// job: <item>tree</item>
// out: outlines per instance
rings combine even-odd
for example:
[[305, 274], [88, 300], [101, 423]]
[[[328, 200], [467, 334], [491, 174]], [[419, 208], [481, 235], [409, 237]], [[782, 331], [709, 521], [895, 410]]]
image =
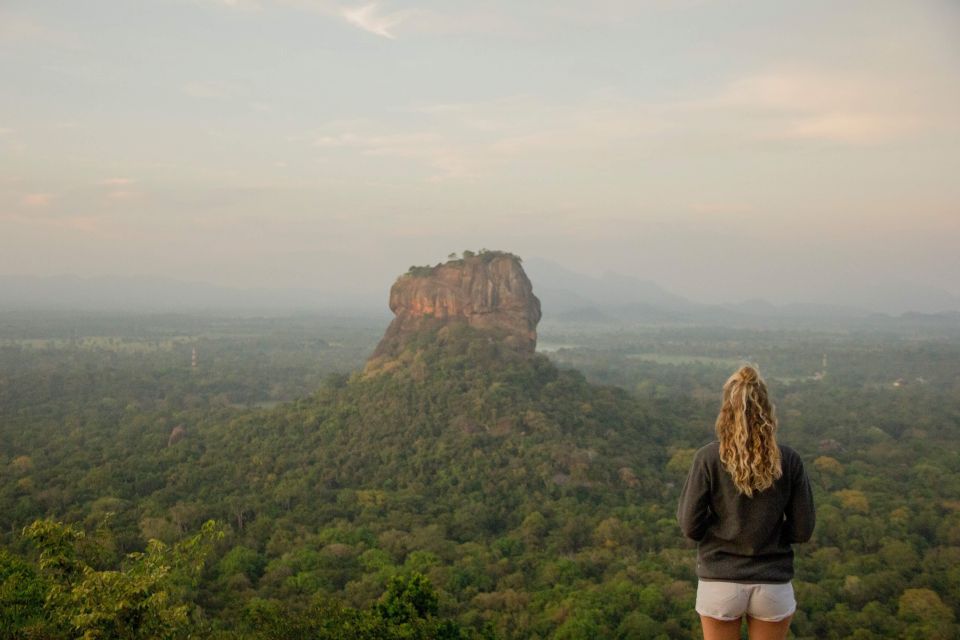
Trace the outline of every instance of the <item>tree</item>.
[[943, 602], [938, 594], [930, 589], [906, 589], [899, 599], [898, 617], [908, 623], [907, 637], [911, 639], [940, 640], [955, 638], [954, 611]]
[[8, 637], [17, 638], [38, 635], [44, 624], [44, 616], [43, 605], [48, 586], [37, 574], [33, 567], [25, 561], [10, 554], [5, 550], [0, 549], [0, 637]]
[[407, 576], [393, 576], [388, 585], [387, 590], [375, 607], [376, 611], [383, 619], [392, 623], [403, 623], [437, 614], [438, 603], [436, 594], [426, 577], [421, 574], [415, 572]]
[[119, 570], [96, 570], [85, 562], [78, 550], [86, 535], [72, 526], [50, 520], [38, 520], [25, 529], [24, 536], [39, 549], [39, 573], [49, 584], [45, 599], [44, 611], [51, 626], [74, 637], [131, 639], [138, 638], [179, 637], [186, 634], [191, 606], [185, 599], [185, 590], [194, 584], [214, 541], [223, 537], [223, 531], [212, 521], [205, 523], [199, 533], [171, 547], [157, 540], [149, 540], [146, 551], [128, 554]]

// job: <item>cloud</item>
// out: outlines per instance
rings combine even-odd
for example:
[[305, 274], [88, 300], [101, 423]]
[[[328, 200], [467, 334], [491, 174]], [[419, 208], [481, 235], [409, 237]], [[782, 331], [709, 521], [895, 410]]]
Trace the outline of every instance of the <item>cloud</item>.
[[334, 121], [326, 124], [308, 135], [289, 139], [293, 142], [307, 143], [333, 157], [401, 159], [406, 167], [426, 167], [430, 172], [426, 180], [430, 182], [494, 178], [497, 174], [507, 177], [534, 167], [545, 172], [564, 169], [565, 165], [583, 163], [593, 166], [614, 154], [634, 153], [638, 141], [664, 135], [672, 125], [648, 106], [616, 96], [585, 96], [570, 104], [557, 104], [529, 94], [472, 103], [444, 103], [421, 105], [406, 110], [402, 123], [361, 119]]
[[183, 93], [191, 97], [207, 99], [222, 99], [234, 96], [237, 92], [236, 87], [226, 83], [215, 81], [191, 81], [181, 87]]
[[936, 127], [940, 118], [927, 104], [907, 96], [911, 94], [922, 95], [924, 91], [905, 86], [902, 81], [893, 83], [888, 79], [861, 72], [845, 72], [836, 70], [781, 68], [746, 75], [729, 82], [718, 94], [677, 106], [681, 110], [727, 113], [731, 118], [737, 118], [754, 139], [791, 141], [808, 140], [858, 145], [883, 143]]
[[840, 78], [834, 73], [810, 70], [775, 69], [762, 72], [748, 74], [730, 81], [712, 101], [719, 106], [752, 107], [761, 109], [800, 110], [831, 108], [850, 108], [868, 85], [860, 78]]
[[0, 212], [0, 221], [8, 222], [14, 224], [42, 229], [44, 234], [54, 231], [69, 231], [93, 234], [118, 240], [123, 236], [111, 227], [108, 220], [102, 215], [40, 216]]
[[[898, 96], [897, 81], [852, 70], [774, 66], [735, 76], [717, 86], [701, 87], [692, 97], [670, 96], [646, 100], [607, 88], [560, 102], [528, 93], [477, 102], [443, 102], [414, 105], [381, 120], [356, 119], [331, 122], [294, 141], [323, 150], [325, 159], [351, 158], [351, 163], [363, 163], [362, 158], [394, 158], [404, 160], [402, 168], [428, 168], [430, 181], [447, 180], [487, 181], [512, 180], [525, 171], [572, 177], [567, 185], [601, 173], [618, 177], [633, 166], [656, 174], [655, 166], [689, 167], [689, 158], [743, 158], [755, 149], [776, 145], [785, 147], [824, 143], [857, 149], [914, 139], [951, 126], [948, 120], [916, 94]], [[672, 180], [666, 180], [661, 196], [672, 199]], [[722, 199], [730, 196], [721, 189], [704, 197]], [[371, 162], [364, 168], [374, 174], [384, 168]], [[634, 196], [624, 189], [618, 193], [628, 200]], [[650, 165], [655, 155], [667, 161]], [[915, 86], [923, 88], [925, 80], [915, 79]]]
[[407, 155], [405, 151], [414, 149], [437, 142], [438, 138], [433, 134], [420, 132], [379, 134], [368, 134], [349, 132], [343, 132], [330, 135], [320, 135], [313, 144], [318, 147], [331, 148], [352, 148], [359, 149], [364, 153], [371, 155]]
[[129, 188], [137, 182], [135, 179], [120, 177], [115, 177], [102, 180], [97, 185], [108, 188], [105, 196], [107, 200], [115, 202], [135, 200], [139, 198], [143, 195], [141, 192], [133, 190]]
[[32, 18], [15, 12], [0, 6], [0, 44], [33, 45], [38, 45], [59, 49], [65, 49], [73, 51], [85, 48], [87, 44], [75, 33], [51, 27]]
[[142, 195], [138, 192], [129, 190], [114, 190], [107, 193], [107, 198], [114, 201], [126, 201], [136, 199]]
[[866, 113], [827, 113], [798, 119], [788, 124], [776, 137], [787, 139], [809, 139], [859, 144], [865, 144], [883, 142], [903, 137], [921, 128], [922, 124], [915, 118], [904, 115], [895, 116]]
[[389, 39], [397, 39], [395, 29], [403, 23], [405, 33], [442, 35], [477, 34], [487, 36], [527, 37], [537, 31], [530, 28], [512, 12], [505, 12], [491, 6], [473, 7], [442, 5], [437, 9], [413, 8], [390, 11], [380, 2], [370, 2], [361, 5], [347, 6], [337, 0], [202, 0], [231, 10], [280, 8], [297, 10], [338, 20], [344, 20], [351, 25], [372, 34]]
[[76, 215], [69, 217], [53, 221], [53, 226], [68, 230], [78, 231], [86, 233], [99, 233], [103, 231], [105, 219], [101, 215]]
[[344, 8], [341, 12], [342, 17], [349, 23], [367, 32], [390, 39], [396, 38], [392, 30], [407, 18], [408, 12], [383, 13], [377, 3], [371, 3], [355, 8]]
[[41, 208], [49, 206], [55, 197], [51, 194], [43, 193], [32, 193], [30, 194], [25, 194], [20, 201], [23, 206], [34, 208]]
[[[325, 132], [315, 138], [313, 142], [314, 147], [333, 150], [353, 150], [366, 157], [398, 158], [417, 161], [426, 166], [431, 172], [426, 179], [431, 182], [435, 182], [468, 177], [470, 173], [461, 151], [461, 145], [454, 139], [448, 139], [437, 131], [383, 132], [370, 133], [363, 131], [377, 128], [371, 123], [354, 122], [347, 125], [351, 128]], [[333, 128], [340, 126], [334, 123]]]
[[435, 125], [455, 131], [475, 148], [469, 154], [494, 160], [543, 153], [548, 161], [559, 158], [558, 153], [581, 153], [635, 145], [638, 138], [649, 139], [667, 134], [675, 125], [664, 115], [660, 106], [612, 94], [583, 96], [572, 103], [560, 104], [529, 95], [522, 95], [496, 100], [473, 103], [446, 103], [418, 107], [415, 112], [430, 118]]
[[400, 128], [394, 123], [357, 119], [330, 122], [309, 135], [290, 138], [291, 142], [305, 142], [332, 155], [351, 154], [358, 158], [392, 158], [404, 160], [407, 166], [428, 168], [427, 181], [470, 180], [502, 170], [505, 166], [523, 158], [540, 158], [549, 162], [570, 153], [591, 152], [611, 145], [628, 144], [635, 136], [648, 134], [657, 128], [646, 115], [635, 112], [623, 105], [597, 104], [553, 105], [529, 96], [516, 97], [473, 103], [452, 103], [420, 106], [410, 110], [416, 121]]

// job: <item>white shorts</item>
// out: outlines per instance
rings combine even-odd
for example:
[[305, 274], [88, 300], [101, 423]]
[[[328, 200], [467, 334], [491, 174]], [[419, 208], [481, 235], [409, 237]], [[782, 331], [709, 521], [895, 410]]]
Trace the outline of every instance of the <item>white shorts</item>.
[[785, 619], [796, 611], [796, 603], [792, 583], [768, 584], [745, 584], [729, 582], [700, 580], [698, 584], [696, 603], [696, 611], [701, 615], [725, 621], [740, 619], [745, 613], [751, 617], [762, 621], [777, 622]]

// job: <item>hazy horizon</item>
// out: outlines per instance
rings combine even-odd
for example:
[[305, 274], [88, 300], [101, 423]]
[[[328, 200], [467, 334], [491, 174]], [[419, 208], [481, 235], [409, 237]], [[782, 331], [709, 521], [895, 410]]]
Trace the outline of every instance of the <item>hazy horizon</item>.
[[451, 252], [486, 247], [550, 261], [593, 277], [611, 271], [654, 283], [698, 302], [840, 303], [908, 288], [960, 296], [960, 118], [960, 6], [951, 2], [624, 2], [609, 0], [592, 3], [329, 2], [325, 0], [181, 0], [169, 2], [14, 2], [0, 6], [0, 198], [0, 274], [102, 276], [151, 275], [239, 288], [316, 289], [342, 294], [383, 291], [411, 264], [435, 263]]
[[[159, 313], [201, 312], [286, 314], [292, 312], [320, 312], [328, 314], [390, 315], [388, 307], [389, 291], [394, 279], [385, 280], [372, 289], [330, 290], [327, 281], [312, 287], [257, 287], [221, 285], [201, 280], [188, 280], [165, 276], [137, 275], [78, 276], [74, 275], [24, 276], [0, 274], [0, 311], [59, 311]], [[632, 309], [648, 309], [640, 314], [651, 319], [662, 313], [679, 321], [696, 318], [721, 324], [741, 318], [772, 318], [784, 312], [811, 320], [815, 316], [824, 321], [859, 318], [878, 313], [896, 317], [906, 313], [960, 313], [960, 298], [943, 290], [873, 286], [834, 299], [774, 301], [762, 297], [725, 299], [717, 302], [683, 296], [655, 282], [609, 271], [598, 276], [573, 271], [561, 264], [535, 257], [523, 261], [535, 294], [541, 299], [545, 320], [566, 318], [570, 312], [612, 312], [609, 321]], [[715, 305], [726, 306], [735, 315], [724, 319], [708, 315]]]

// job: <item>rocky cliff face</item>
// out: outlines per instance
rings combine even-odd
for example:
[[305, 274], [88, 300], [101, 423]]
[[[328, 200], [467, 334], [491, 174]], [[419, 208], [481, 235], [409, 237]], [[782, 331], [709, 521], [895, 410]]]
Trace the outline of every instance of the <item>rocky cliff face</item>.
[[507, 253], [487, 252], [432, 267], [419, 267], [398, 278], [391, 289], [389, 304], [395, 316], [371, 358], [372, 362], [396, 355], [403, 349], [409, 338], [422, 332], [460, 323], [487, 332], [518, 351], [532, 353], [536, 345], [536, 327], [541, 317], [540, 302], [532, 291], [532, 286], [517, 257]]

